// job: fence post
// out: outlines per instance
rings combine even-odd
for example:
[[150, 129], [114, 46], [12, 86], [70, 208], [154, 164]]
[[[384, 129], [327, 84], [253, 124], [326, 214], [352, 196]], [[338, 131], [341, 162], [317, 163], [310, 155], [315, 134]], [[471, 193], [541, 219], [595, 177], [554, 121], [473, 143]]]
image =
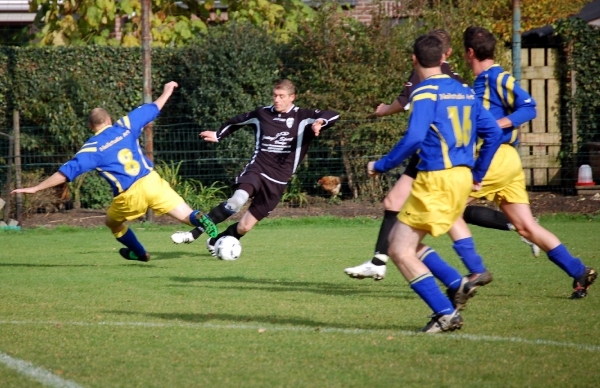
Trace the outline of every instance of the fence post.
[[[152, 102], [152, 83], [151, 60], [151, 43], [152, 39], [150, 31], [150, 16], [151, 0], [142, 0], [141, 4], [142, 8], [142, 54], [143, 76], [143, 102], [148, 103]], [[149, 123], [144, 128], [144, 142], [145, 154], [152, 163], [153, 161], [153, 123]], [[149, 223], [154, 221], [154, 212], [149, 208], [146, 213], [146, 219]]]
[[[572, 153], [573, 151], [572, 163], [573, 173], [577, 174], [578, 168], [577, 163], [578, 141], [577, 118], [576, 111], [572, 104], [571, 112], [572, 142]], [[571, 69], [571, 74], [570, 78], [571, 84], [571, 99], [574, 100], [576, 92], [576, 71]], [[576, 174], [574, 178], [576, 179]]]
[[517, 84], [520, 84], [521, 78], [521, 60], [520, 56], [521, 52], [521, 23], [520, 0], [513, 0], [513, 34], [512, 36], [513, 40], [512, 44], [513, 74]]
[[[20, 142], [20, 118], [18, 110], [13, 110], [13, 127], [14, 149], [15, 168], [16, 188], [21, 188], [22, 182], [21, 183], [22, 173], [21, 161]], [[23, 197], [20, 193], [16, 195], [17, 212], [16, 216], [19, 225], [22, 225], [23, 207]]]
[[[7, 224], [10, 218], [11, 200], [11, 194], [12, 172], [13, 156], [14, 144], [14, 140], [13, 136], [0, 132], [0, 135], [6, 136], [9, 141], [8, 155], [7, 162], [7, 178], [5, 188], [6, 196], [6, 200], [4, 209], [3, 214], [3, 221]], [[3, 190], [0, 188], [0, 192]]]

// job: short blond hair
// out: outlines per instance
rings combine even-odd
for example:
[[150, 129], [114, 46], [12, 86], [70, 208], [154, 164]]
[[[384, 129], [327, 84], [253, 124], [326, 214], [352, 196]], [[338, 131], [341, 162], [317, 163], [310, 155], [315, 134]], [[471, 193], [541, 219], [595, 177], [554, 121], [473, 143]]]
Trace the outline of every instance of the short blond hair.
[[296, 93], [296, 88], [292, 81], [288, 79], [282, 79], [275, 83], [275, 84], [273, 88], [274, 90], [278, 89], [282, 89], [287, 91], [290, 95], [295, 95]]
[[104, 124], [108, 121], [112, 121], [109, 113], [103, 108], [94, 108], [90, 113], [88, 117], [88, 124], [93, 128], [97, 128]]
[[442, 29], [435, 29], [429, 32], [429, 34], [431, 34], [435, 36], [439, 39], [441, 40], [444, 54], [445, 54], [450, 50], [451, 46], [451, 37], [449, 33], [446, 30]]

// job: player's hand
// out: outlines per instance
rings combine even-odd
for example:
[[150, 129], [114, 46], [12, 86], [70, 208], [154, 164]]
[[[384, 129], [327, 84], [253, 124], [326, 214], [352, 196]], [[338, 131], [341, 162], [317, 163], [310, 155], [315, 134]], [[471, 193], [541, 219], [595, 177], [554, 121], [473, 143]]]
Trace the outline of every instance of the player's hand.
[[381, 117], [386, 115], [389, 108], [389, 105], [382, 103], [376, 108], [375, 113], [378, 117]]
[[173, 93], [174, 89], [178, 87], [178, 83], [174, 81], [171, 81], [164, 85], [163, 93], [165, 94], [169, 94], [169, 95]]
[[474, 180], [472, 190], [474, 192], [480, 191], [482, 188], [482, 183], [480, 182], [475, 182]]
[[508, 128], [513, 127], [513, 124], [511, 120], [507, 117], [504, 117], [497, 120], [497, 123], [500, 128]]
[[209, 142], [217, 142], [216, 132], [214, 131], [204, 131], [199, 134], [199, 135], [202, 140]]
[[22, 188], [20, 189], [16, 189], [12, 191], [11, 190], [11, 195], [20, 194], [18, 193], [29, 194], [33, 194], [37, 192], [38, 191], [37, 187], [33, 186], [35, 187]]
[[373, 161], [369, 162], [368, 161], [367, 168], [367, 172], [369, 177], [373, 177], [378, 175], [378, 174], [374, 169], [375, 162]]
[[312, 125], [312, 129], [315, 134], [315, 136], [319, 136], [323, 123], [324, 125], [324, 120], [320, 119], [317, 119]]

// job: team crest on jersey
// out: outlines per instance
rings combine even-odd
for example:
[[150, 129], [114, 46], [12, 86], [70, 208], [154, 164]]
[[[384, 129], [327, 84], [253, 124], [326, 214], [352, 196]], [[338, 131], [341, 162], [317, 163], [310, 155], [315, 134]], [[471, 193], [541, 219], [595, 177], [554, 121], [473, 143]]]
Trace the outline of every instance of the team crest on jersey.
[[294, 118], [287, 118], [286, 121], [286, 125], [288, 128], [292, 128], [292, 127], [294, 123]]

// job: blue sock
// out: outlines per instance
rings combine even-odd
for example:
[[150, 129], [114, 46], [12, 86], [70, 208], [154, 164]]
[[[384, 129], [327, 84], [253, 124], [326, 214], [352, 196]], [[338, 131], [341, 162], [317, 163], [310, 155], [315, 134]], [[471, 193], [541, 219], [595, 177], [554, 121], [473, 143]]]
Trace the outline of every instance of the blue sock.
[[480, 255], [476, 252], [474, 243], [472, 237], [468, 237], [454, 242], [453, 248], [459, 256], [470, 273], [483, 273], [486, 269], [482, 259]]
[[197, 210], [194, 210], [189, 216], [189, 220], [191, 224], [197, 227], [199, 227], [202, 225], [197, 217], [197, 214], [201, 212]]
[[132, 230], [125, 226], [124, 230], [118, 233], [114, 234], [117, 240], [131, 250], [138, 258], [144, 256], [146, 252], [145, 248], [141, 244], [135, 235]]
[[411, 288], [419, 295], [432, 310], [436, 314], [444, 314], [442, 315], [451, 314], [454, 310], [454, 309], [449, 299], [441, 291], [431, 273], [427, 273], [410, 281]]
[[443, 283], [448, 289], [457, 289], [460, 285], [462, 277], [458, 271], [445, 262], [435, 250], [429, 247], [423, 254], [420, 259], [429, 269], [433, 275]]
[[572, 278], [578, 278], [583, 274], [585, 270], [585, 266], [580, 259], [576, 258], [572, 256], [564, 245], [561, 244], [556, 247], [548, 252], [547, 253], [548, 258], [554, 263], [558, 266]]

